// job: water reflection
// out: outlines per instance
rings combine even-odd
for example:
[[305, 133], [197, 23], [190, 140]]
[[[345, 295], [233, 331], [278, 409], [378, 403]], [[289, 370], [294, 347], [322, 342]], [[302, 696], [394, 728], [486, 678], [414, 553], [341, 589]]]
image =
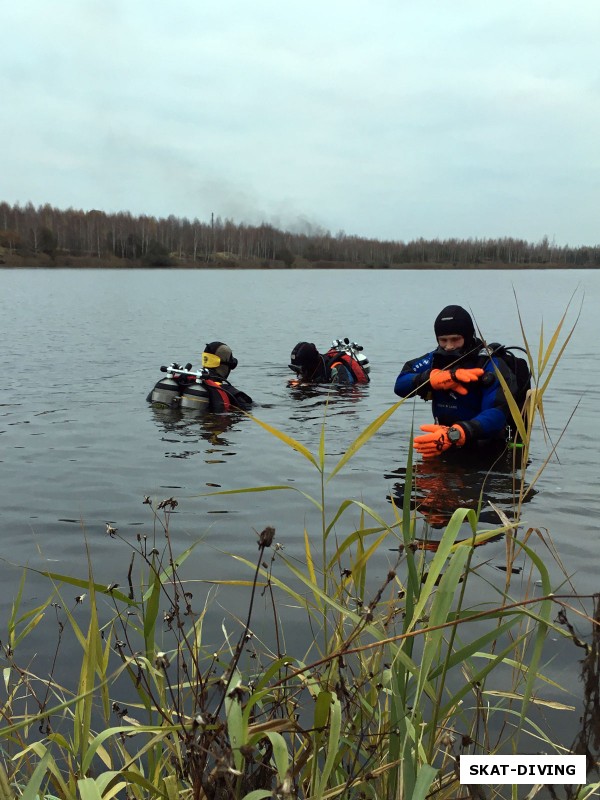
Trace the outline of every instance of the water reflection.
[[341, 399], [354, 403], [359, 402], [365, 395], [367, 390], [366, 386], [359, 385], [333, 384], [312, 384], [302, 383], [295, 380], [290, 380], [288, 385], [292, 399], [301, 402], [312, 400], [317, 400], [311, 405], [323, 405], [329, 403], [334, 403]]
[[[185, 450], [165, 451], [165, 457], [178, 458], [186, 458], [199, 454], [207, 454], [235, 455], [235, 452], [222, 452], [224, 448], [231, 448], [231, 442], [225, 434], [244, 419], [244, 414], [235, 412], [221, 413], [207, 413], [200, 415], [187, 414], [180, 409], [163, 409], [150, 407], [151, 416], [158, 429], [162, 433], [161, 440], [166, 443], [178, 445], [187, 445]], [[194, 443], [200, 445], [203, 440], [210, 444], [210, 450], [203, 445], [198, 448], [193, 448]], [[220, 459], [210, 459], [211, 463]]]
[[[331, 421], [335, 417], [345, 417], [349, 415], [355, 415], [358, 411], [358, 405], [365, 396], [367, 387], [355, 385], [339, 385], [299, 384], [292, 380], [288, 385], [291, 397], [294, 402], [293, 409], [289, 419], [304, 424], [309, 421], [314, 420], [321, 424], [323, 420], [323, 415], [326, 407], [327, 418]], [[329, 434], [336, 434], [336, 426], [329, 424], [328, 429]]]
[[[440, 458], [417, 461], [413, 466], [411, 494], [411, 509], [417, 511], [431, 529], [441, 529], [447, 525], [454, 511], [459, 507], [477, 510], [481, 501], [480, 522], [497, 525], [500, 521], [490, 502], [502, 510], [512, 520], [516, 510], [521, 476], [520, 467], [515, 458], [520, 452], [502, 446], [493, 451], [470, 453], [457, 451]], [[389, 479], [398, 478], [388, 499], [402, 508], [406, 482], [406, 467], [402, 466], [385, 475]], [[535, 493], [534, 489], [525, 496], [525, 502], [529, 502]], [[434, 548], [436, 544], [427, 536], [427, 546]]]

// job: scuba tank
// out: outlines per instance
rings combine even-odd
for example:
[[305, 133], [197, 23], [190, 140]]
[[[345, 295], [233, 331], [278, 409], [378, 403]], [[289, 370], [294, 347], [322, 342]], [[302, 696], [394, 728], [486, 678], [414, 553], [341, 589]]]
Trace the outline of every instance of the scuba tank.
[[181, 395], [180, 402], [180, 408], [191, 410], [198, 412], [204, 412], [209, 410], [210, 397], [208, 392], [200, 377], [196, 381], [185, 386]]
[[180, 397], [180, 387], [178, 383], [170, 377], [164, 377], [156, 383], [147, 399], [155, 408], [175, 408], [179, 407]]
[[169, 366], [161, 366], [159, 371], [167, 373], [167, 377], [160, 379], [155, 385], [146, 399], [156, 408], [178, 408], [180, 403], [181, 395], [181, 383], [179, 377], [180, 371], [187, 371], [192, 365], [187, 363], [186, 367], [180, 367], [175, 361]]
[[191, 362], [182, 367], [174, 362], [169, 366], [161, 366], [160, 370], [168, 375], [157, 382], [147, 398], [152, 405], [157, 408], [173, 408], [191, 409], [197, 411], [207, 411], [209, 404], [209, 394], [202, 382], [206, 374], [206, 370], [191, 372]]

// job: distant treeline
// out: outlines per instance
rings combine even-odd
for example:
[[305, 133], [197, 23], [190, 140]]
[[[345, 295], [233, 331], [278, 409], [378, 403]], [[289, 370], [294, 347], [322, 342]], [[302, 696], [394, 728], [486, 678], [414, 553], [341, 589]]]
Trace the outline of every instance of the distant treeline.
[[405, 265], [448, 265], [477, 268], [492, 265], [535, 267], [600, 267], [600, 245], [585, 247], [557, 246], [546, 237], [536, 244], [513, 238], [496, 239], [381, 241], [317, 229], [302, 233], [280, 230], [269, 224], [251, 226], [212, 216], [210, 222], [176, 217], [159, 218], [122, 212], [111, 214], [96, 210], [57, 209], [48, 204], [37, 207], [30, 203], [23, 206], [0, 202], [0, 262], [9, 264], [33, 258], [61, 266], [82, 259], [89, 265], [113, 265], [178, 266], [182, 265], [263, 266], [313, 266], [351, 265], [381, 268], [396, 268]]

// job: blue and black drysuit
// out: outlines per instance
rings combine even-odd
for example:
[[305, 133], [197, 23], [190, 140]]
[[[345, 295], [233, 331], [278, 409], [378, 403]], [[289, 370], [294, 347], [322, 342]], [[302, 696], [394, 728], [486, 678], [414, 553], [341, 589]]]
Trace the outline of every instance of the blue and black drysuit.
[[[479, 340], [475, 340], [475, 345], [469, 354], [458, 357], [456, 352], [445, 352], [440, 348], [406, 363], [396, 380], [394, 392], [402, 398], [416, 393], [425, 400], [431, 399], [433, 416], [438, 424], [447, 426], [458, 425], [464, 430], [467, 444], [505, 438], [510, 413], [503, 391], [494, 369], [494, 363], [512, 392], [515, 388], [514, 375], [502, 360], [488, 357], [485, 349]], [[485, 372], [476, 383], [466, 385], [468, 392], [465, 396], [450, 390], [432, 390], [429, 380], [431, 369], [451, 369], [460, 367], [467, 368], [481, 367]]]

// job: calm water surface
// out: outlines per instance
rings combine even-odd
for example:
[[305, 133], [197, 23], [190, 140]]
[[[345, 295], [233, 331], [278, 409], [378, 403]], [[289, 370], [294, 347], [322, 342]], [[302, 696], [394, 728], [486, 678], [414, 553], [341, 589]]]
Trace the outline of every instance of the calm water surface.
[[[443, 305], [456, 302], [471, 309], [486, 340], [521, 344], [515, 292], [529, 339], [536, 350], [542, 327], [548, 340], [574, 291], [577, 295], [567, 321], [573, 324], [583, 297], [581, 316], [545, 400], [547, 431], [536, 434], [530, 474], [535, 474], [557, 444], [526, 511], [525, 525], [548, 530], [567, 570], [581, 594], [599, 591], [598, 407], [600, 403], [600, 374], [596, 368], [600, 273], [589, 271], [456, 272], [410, 271], [82, 271], [56, 270], [0, 270], [0, 364], [4, 378], [0, 404], [0, 483], [2, 494], [1, 620], [5, 619], [21, 572], [12, 563], [85, 576], [84, 534], [89, 541], [97, 581], [125, 583], [125, 553], [105, 532], [108, 521], [126, 535], [152, 527], [144, 496], [158, 500], [173, 496], [179, 501], [171, 532], [182, 549], [201, 536], [205, 543], [188, 565], [195, 578], [248, 577], [247, 571], [224, 553], [256, 558], [256, 531], [273, 524], [288, 553], [301, 558], [304, 526], [318, 539], [318, 525], [310, 504], [296, 491], [207, 497], [214, 489], [283, 484], [318, 494], [317, 476], [310, 464], [245, 417], [193, 419], [151, 409], [144, 399], [159, 376], [160, 364], [198, 362], [205, 343], [217, 339], [228, 342], [240, 362], [231, 381], [256, 399], [256, 416], [317, 450], [327, 392], [298, 395], [287, 387], [289, 352], [299, 340], [313, 341], [324, 351], [333, 338], [346, 336], [363, 344], [372, 365], [371, 385], [334, 397], [328, 408], [327, 457], [331, 465], [365, 426], [394, 402], [393, 382], [404, 361], [433, 348], [433, 320]], [[430, 407], [419, 400], [405, 404], [330, 485], [329, 509], [346, 497], [361, 499], [391, 521], [389, 496], [400, 491], [410, 426], [430, 422]], [[482, 599], [489, 599], [492, 584], [502, 582], [503, 541], [479, 549]], [[577, 696], [577, 653], [572, 646], [556, 643], [555, 679], [569, 683]], [[31, 605], [47, 595], [47, 586], [28, 578], [25, 602]], [[489, 493], [501, 505], [507, 498], [506, 476], [498, 473]], [[445, 488], [466, 503], [474, 493], [450, 477]], [[336, 528], [342, 538], [359, 519], [356, 511]], [[221, 592], [216, 601], [225, 614], [238, 600]], [[381, 554], [381, 576], [388, 570], [387, 555]], [[554, 578], [561, 575], [547, 558]]]

